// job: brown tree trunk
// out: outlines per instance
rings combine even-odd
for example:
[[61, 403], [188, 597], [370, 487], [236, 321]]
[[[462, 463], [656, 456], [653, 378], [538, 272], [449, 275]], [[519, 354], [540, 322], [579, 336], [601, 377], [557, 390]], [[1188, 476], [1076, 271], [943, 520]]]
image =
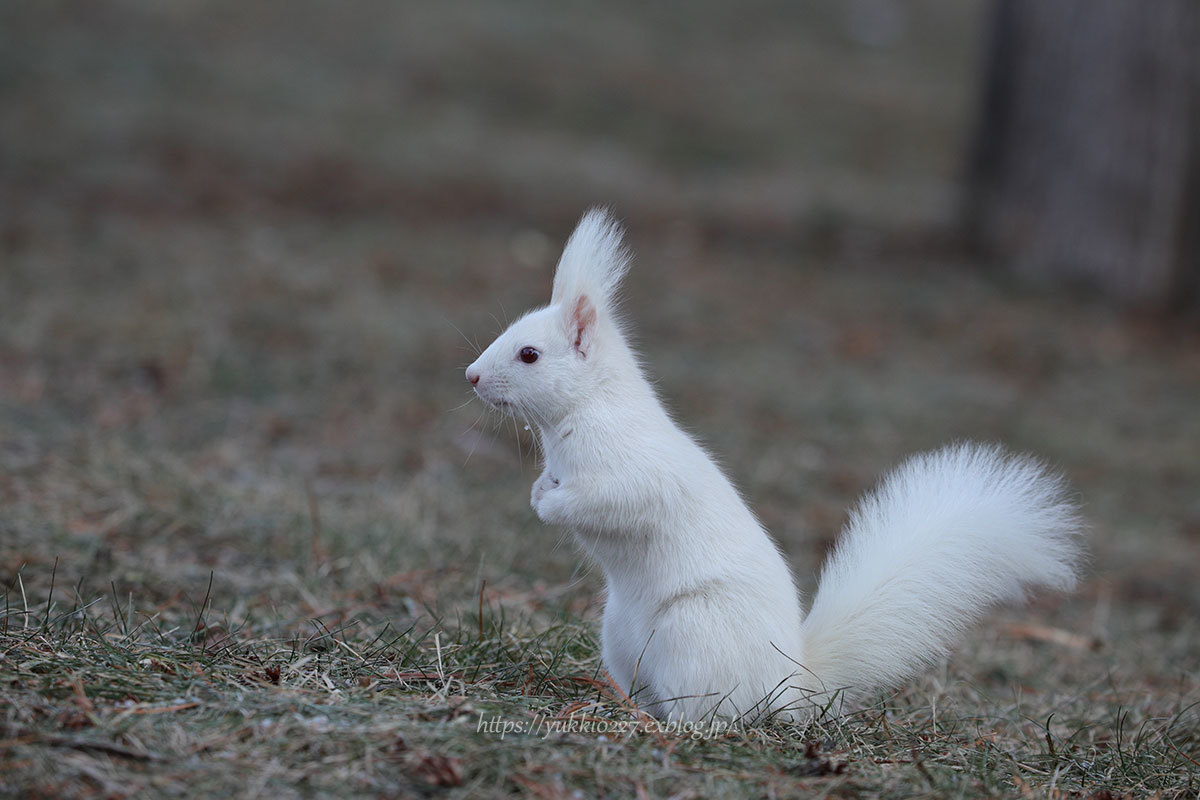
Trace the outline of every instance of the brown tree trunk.
[[1156, 307], [1200, 305], [1200, 0], [994, 0], [981, 101], [968, 175], [967, 224], [976, 241], [1024, 273], [1092, 284], [1129, 305]]

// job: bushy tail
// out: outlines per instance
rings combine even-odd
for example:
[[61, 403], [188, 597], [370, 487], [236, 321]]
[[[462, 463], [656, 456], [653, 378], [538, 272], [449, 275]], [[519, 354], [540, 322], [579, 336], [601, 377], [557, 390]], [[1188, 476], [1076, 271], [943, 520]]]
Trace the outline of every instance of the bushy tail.
[[946, 653], [965, 629], [994, 604], [1021, 599], [1027, 590], [1040, 587], [1071, 588], [1080, 556], [1078, 537], [1082, 524], [1076, 508], [1065, 496], [1062, 480], [1028, 457], [1012, 456], [995, 447], [961, 444], [912, 457], [884, 478], [882, 484], [860, 502], [824, 568], [812, 608], [803, 625], [803, 666], [824, 693], [842, 692], [843, 699], [901, 682]]

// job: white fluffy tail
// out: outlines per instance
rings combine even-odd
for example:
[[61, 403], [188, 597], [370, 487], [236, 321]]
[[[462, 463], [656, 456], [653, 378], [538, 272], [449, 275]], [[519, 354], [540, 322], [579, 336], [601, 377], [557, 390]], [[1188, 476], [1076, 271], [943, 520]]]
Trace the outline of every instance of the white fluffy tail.
[[961, 444], [909, 458], [858, 504], [824, 568], [812, 608], [803, 625], [803, 666], [821, 683], [815, 688], [847, 698], [901, 682], [946, 654], [964, 630], [994, 604], [1021, 599], [1027, 590], [1038, 587], [1071, 588], [1080, 556], [1077, 537], [1082, 525], [1075, 506], [1064, 495], [1063, 482], [1031, 458], [1007, 455], [997, 447]]

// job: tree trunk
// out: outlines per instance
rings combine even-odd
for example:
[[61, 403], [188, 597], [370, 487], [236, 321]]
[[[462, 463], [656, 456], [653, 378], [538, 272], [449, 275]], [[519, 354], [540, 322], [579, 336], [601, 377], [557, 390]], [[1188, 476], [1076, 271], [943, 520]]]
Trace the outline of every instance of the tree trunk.
[[1023, 273], [1090, 284], [1129, 305], [1158, 308], [1200, 305], [1200, 0], [994, 0], [983, 88], [968, 175], [967, 225], [976, 241]]

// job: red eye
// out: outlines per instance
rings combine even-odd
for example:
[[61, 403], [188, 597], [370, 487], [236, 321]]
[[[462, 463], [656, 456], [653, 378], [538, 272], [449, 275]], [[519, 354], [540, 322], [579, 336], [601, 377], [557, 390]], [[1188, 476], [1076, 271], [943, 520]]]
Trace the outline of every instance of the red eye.
[[519, 353], [519, 357], [521, 361], [527, 364], [531, 364], [537, 361], [539, 357], [539, 351], [532, 347], [522, 347]]

